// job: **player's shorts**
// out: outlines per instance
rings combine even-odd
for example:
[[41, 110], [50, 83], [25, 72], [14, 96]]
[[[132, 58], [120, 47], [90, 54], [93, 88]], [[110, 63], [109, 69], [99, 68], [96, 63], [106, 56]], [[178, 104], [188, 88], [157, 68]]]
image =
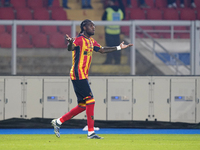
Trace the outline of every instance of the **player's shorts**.
[[93, 98], [93, 95], [91, 90], [87, 79], [82, 79], [84, 80], [72, 80], [73, 85], [75, 93], [76, 94], [78, 103], [85, 103], [85, 100], [87, 100], [87, 98]]

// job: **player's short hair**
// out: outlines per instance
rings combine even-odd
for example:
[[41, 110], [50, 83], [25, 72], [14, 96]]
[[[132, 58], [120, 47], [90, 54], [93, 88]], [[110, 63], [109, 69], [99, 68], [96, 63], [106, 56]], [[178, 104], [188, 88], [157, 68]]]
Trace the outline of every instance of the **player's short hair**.
[[85, 20], [81, 22], [80, 26], [81, 30], [80, 33], [81, 33], [85, 30], [82, 28], [88, 24], [88, 23], [92, 22], [92, 23], [94, 22], [88, 19], [85, 19]]

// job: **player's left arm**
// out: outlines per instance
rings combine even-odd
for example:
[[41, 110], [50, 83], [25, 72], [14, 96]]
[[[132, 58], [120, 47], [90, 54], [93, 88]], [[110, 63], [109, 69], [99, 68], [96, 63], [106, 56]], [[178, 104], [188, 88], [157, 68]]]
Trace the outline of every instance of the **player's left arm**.
[[127, 45], [123, 43], [125, 42], [122, 42], [119, 46], [109, 47], [101, 47], [98, 51], [98, 52], [103, 53], [107, 53], [119, 50], [125, 49], [129, 47], [133, 46], [133, 44], [129, 44]]
[[66, 38], [68, 42], [68, 46], [67, 47], [68, 51], [73, 51], [75, 47], [74, 43], [73, 45], [74, 38], [69, 37], [68, 33], [67, 35], [66, 33]]

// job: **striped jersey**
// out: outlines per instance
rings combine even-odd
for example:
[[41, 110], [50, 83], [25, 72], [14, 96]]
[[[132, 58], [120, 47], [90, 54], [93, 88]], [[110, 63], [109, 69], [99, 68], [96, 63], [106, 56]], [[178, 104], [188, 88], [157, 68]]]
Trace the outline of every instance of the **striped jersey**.
[[88, 79], [88, 74], [92, 58], [92, 52], [95, 51], [97, 52], [101, 47], [101, 45], [99, 44], [92, 38], [91, 37], [89, 38], [82, 34], [79, 34], [75, 39], [73, 43], [75, 45], [75, 49], [76, 50], [72, 51], [72, 65], [70, 73], [70, 76], [71, 80], [77, 80]]

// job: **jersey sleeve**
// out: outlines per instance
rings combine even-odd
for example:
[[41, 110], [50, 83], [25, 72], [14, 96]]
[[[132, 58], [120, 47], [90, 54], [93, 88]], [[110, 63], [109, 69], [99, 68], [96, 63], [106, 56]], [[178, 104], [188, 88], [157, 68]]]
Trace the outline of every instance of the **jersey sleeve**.
[[97, 50], [98, 52], [101, 47], [102, 49], [102, 46], [94, 40], [94, 46], [93, 50], [97, 52]]
[[74, 42], [73, 43], [75, 47], [82, 45], [81, 44], [81, 40], [82, 42], [81, 38], [75, 38]]

